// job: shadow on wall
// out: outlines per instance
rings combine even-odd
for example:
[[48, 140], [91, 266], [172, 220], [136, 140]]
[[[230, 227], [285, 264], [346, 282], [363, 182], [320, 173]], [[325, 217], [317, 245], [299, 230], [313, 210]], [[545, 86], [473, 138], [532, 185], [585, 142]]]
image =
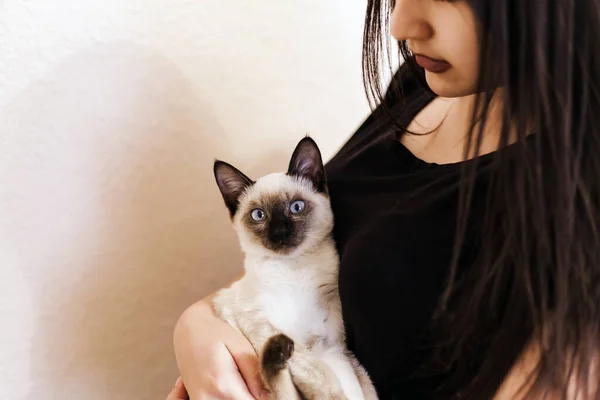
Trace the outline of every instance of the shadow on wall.
[[[7, 187], [10, 224], [22, 255], [21, 262], [36, 311], [36, 328], [30, 341], [32, 386], [28, 398], [143, 399], [163, 399], [177, 374], [170, 339], [175, 321], [185, 307], [233, 278], [241, 269], [239, 248], [212, 175], [212, 159], [226, 157], [228, 147], [236, 144], [212, 115], [208, 95], [200, 95], [197, 88], [167, 58], [146, 48], [120, 43], [97, 45], [65, 59], [0, 112], [0, 124], [8, 131], [9, 178]], [[241, 160], [228, 160], [252, 174], [286, 166], [288, 154], [269, 154], [269, 166], [249, 167]]]

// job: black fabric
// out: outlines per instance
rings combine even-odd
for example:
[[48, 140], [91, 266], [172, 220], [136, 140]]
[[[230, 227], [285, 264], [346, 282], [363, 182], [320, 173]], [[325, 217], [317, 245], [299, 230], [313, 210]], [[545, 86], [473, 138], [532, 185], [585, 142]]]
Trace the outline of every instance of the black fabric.
[[[425, 369], [434, 345], [430, 321], [444, 287], [450, 265], [455, 236], [458, 200], [458, 181], [462, 163], [439, 165], [424, 162], [416, 157], [398, 141], [397, 128], [385, 112], [371, 115], [326, 167], [335, 223], [334, 234], [341, 257], [339, 284], [348, 345], [369, 372], [382, 399], [407, 399], [414, 400], [440, 398], [436, 390], [446, 377], [439, 374], [431, 374]], [[402, 86], [402, 99], [388, 96], [387, 100], [401, 124], [406, 125], [434, 96], [410, 78], [405, 69], [400, 69], [394, 84]], [[485, 179], [484, 175], [476, 191], [474, 203], [485, 193]], [[465, 253], [476, 251], [476, 240], [466, 240]], [[475, 224], [470, 230], [475, 238], [479, 229]]]

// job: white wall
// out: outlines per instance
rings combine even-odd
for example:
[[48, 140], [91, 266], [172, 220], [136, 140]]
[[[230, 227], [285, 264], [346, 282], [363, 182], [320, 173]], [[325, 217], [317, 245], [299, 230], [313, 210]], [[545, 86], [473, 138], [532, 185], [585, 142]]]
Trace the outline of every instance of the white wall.
[[163, 399], [176, 376], [170, 336], [177, 316], [189, 304], [218, 287], [240, 271], [240, 252], [212, 175], [212, 161], [216, 156], [231, 162], [253, 175], [284, 169], [293, 146], [307, 132], [317, 139], [328, 158], [365, 117], [367, 110], [360, 79], [360, 47], [364, 1], [330, 0], [0, 0], [0, 399]]

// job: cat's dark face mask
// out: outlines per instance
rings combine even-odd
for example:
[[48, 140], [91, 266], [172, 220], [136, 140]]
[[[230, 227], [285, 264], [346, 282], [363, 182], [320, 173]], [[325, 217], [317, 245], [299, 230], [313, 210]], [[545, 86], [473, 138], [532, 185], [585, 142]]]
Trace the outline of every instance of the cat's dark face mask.
[[309, 230], [310, 222], [313, 217], [313, 204], [300, 196], [285, 192], [266, 196], [251, 206], [250, 211], [242, 219], [243, 226], [256, 237], [265, 248], [285, 255], [292, 252], [303, 243]]

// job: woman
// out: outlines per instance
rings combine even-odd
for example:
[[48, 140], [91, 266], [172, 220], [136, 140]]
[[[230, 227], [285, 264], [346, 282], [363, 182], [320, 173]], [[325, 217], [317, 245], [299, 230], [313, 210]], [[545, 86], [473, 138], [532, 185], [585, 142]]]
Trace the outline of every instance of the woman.
[[[335, 237], [341, 254], [340, 290], [349, 346], [370, 373], [382, 399], [511, 399], [524, 398], [575, 399], [600, 398], [598, 362], [600, 351], [600, 95], [600, 0], [395, 0], [370, 0], [367, 12], [363, 64], [369, 97], [380, 105], [327, 166], [332, 203], [336, 219]], [[246, 340], [212, 315], [207, 298], [184, 311], [175, 330], [175, 348], [181, 374], [192, 399], [249, 399], [262, 397], [256, 355]], [[383, 97], [380, 83], [381, 60], [386, 58], [388, 30], [398, 42], [405, 60]]]

